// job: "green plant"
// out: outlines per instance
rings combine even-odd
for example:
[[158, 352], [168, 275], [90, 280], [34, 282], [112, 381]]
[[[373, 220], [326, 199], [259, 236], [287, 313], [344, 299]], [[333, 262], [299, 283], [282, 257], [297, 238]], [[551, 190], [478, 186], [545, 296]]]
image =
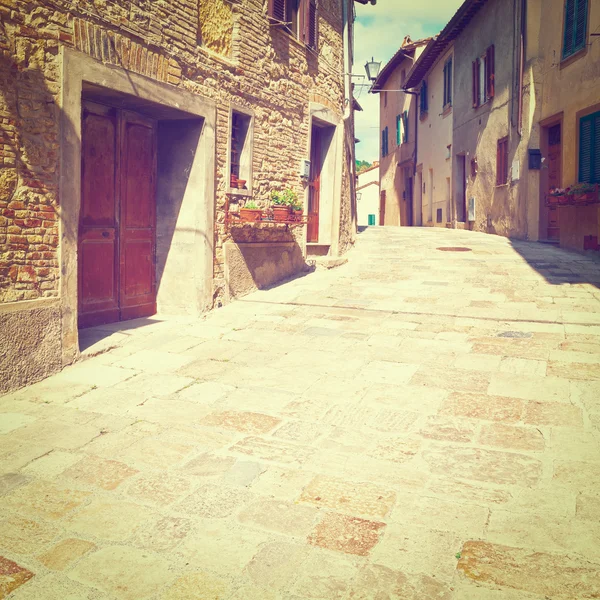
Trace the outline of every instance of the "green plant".
[[249, 209], [257, 209], [259, 208], [254, 201], [248, 201], [244, 206], [244, 208]]
[[570, 187], [569, 191], [573, 194], [585, 194], [591, 192], [595, 190], [595, 185], [590, 183], [582, 182], [583, 183], [578, 183]]
[[280, 206], [293, 206], [298, 203], [298, 196], [296, 192], [289, 188], [288, 189], [281, 191], [272, 190], [271, 195], [271, 201], [273, 205]]

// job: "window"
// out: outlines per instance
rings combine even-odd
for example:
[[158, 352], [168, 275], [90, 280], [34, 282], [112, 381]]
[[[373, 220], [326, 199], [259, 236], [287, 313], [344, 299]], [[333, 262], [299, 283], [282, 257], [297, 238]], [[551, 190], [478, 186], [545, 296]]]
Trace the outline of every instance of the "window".
[[497, 144], [497, 155], [496, 178], [496, 185], [498, 186], [506, 184], [508, 179], [508, 136], [499, 140]]
[[317, 0], [269, 0], [269, 16], [275, 21], [285, 24], [288, 30], [309, 47], [316, 50], [318, 45], [318, 15]]
[[384, 157], [388, 155], [388, 127], [386, 127], [382, 132], [382, 144], [381, 148], [382, 152], [382, 157]]
[[402, 114], [402, 124], [403, 128], [402, 143], [407, 143], [409, 140], [409, 126], [408, 111], [404, 111]]
[[489, 100], [494, 97], [495, 89], [494, 45], [490, 45], [486, 50], [485, 54], [481, 57], [472, 62], [472, 87], [473, 97], [472, 102], [474, 109], [484, 104]]
[[562, 55], [563, 59], [567, 58], [585, 47], [586, 43], [588, 3], [588, 0], [565, 0], [563, 48]]
[[452, 105], [452, 58], [449, 58], [446, 62], [444, 66], [444, 80], [443, 103], [443, 108], [446, 109]]
[[252, 116], [233, 109], [231, 113], [230, 150], [230, 168], [229, 166], [230, 187], [248, 190], [251, 190], [252, 169], [251, 171], [252, 161], [251, 153], [252, 143], [252, 137], [251, 133], [252, 123]]
[[428, 111], [427, 82], [423, 81], [420, 89], [419, 100], [419, 105], [421, 116], [425, 115]]
[[581, 118], [579, 125], [579, 181], [589, 183], [600, 183], [600, 111]]

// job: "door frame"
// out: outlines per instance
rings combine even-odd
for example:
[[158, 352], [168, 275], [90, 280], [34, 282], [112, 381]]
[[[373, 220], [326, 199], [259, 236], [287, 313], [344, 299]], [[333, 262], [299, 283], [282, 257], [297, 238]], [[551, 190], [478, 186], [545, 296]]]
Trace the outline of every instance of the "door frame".
[[196, 183], [206, 201], [197, 206], [195, 226], [202, 232], [202, 240], [198, 243], [197, 284], [200, 301], [207, 309], [212, 305], [213, 281], [215, 194], [215, 150], [216, 102], [116, 66], [106, 65], [81, 52], [63, 47], [61, 49], [62, 63], [60, 153], [61, 164], [59, 186], [61, 203], [59, 224], [61, 277], [60, 282], [60, 297], [62, 316], [62, 365], [71, 364], [79, 352], [77, 317], [78, 264], [77, 253], [79, 214], [81, 195], [81, 113], [84, 82], [100, 86], [122, 94], [139, 98], [169, 108], [176, 107], [180, 110], [203, 119], [204, 124], [196, 149], [196, 157], [202, 168], [198, 173]]
[[[560, 162], [561, 184], [563, 179], [564, 171], [564, 113], [562, 111], [540, 121], [540, 150], [543, 157], [548, 157], [549, 147], [549, 129], [555, 125], [560, 124], [561, 130], [561, 158]], [[548, 168], [544, 168], [540, 170], [539, 195], [539, 220], [538, 239], [544, 241], [548, 241], [548, 208], [545, 204], [545, 197], [548, 186]]]
[[[329, 254], [336, 257], [339, 253], [339, 242], [340, 236], [339, 217], [341, 209], [344, 147], [344, 133], [343, 118], [321, 103], [310, 101], [309, 106], [308, 136], [306, 152], [306, 156], [310, 157], [312, 145], [312, 129], [313, 125], [333, 128], [331, 141], [326, 155], [321, 157], [322, 162], [319, 225], [319, 242], [315, 244], [329, 246]], [[304, 204], [308, 209], [308, 186], [305, 186], [305, 199]], [[326, 196], [331, 196], [330, 208], [326, 208]], [[304, 242], [307, 243], [307, 228], [304, 228]]]

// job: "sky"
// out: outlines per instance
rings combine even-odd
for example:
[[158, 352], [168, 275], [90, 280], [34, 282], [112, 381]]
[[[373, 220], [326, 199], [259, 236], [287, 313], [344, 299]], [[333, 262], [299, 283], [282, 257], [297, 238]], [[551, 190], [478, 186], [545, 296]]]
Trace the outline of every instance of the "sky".
[[[355, 60], [353, 74], [365, 75], [364, 65], [372, 57], [384, 66], [399, 48], [405, 36], [410, 35], [413, 40], [438, 34], [461, 4], [463, 0], [377, 0], [376, 5], [355, 3], [357, 16], [355, 24]], [[368, 88], [361, 88], [357, 86], [354, 92], [364, 112], [355, 112], [356, 130], [356, 137], [361, 140], [356, 146], [356, 159], [371, 162], [379, 159], [379, 94], [368, 94]], [[353, 83], [365, 83], [366, 79], [353, 78]]]

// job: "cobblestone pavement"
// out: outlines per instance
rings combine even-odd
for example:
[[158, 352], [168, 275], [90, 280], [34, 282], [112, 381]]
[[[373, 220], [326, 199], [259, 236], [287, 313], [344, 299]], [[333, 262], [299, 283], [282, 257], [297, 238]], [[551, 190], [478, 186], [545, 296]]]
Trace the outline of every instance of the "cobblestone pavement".
[[[273, 599], [530, 600], [599, 598], [600, 589], [600, 262], [543, 245], [511, 242], [495, 236], [448, 230], [385, 228], [363, 232], [346, 265], [331, 271], [319, 271], [268, 291], [258, 292], [196, 321], [150, 319], [87, 331], [88, 355], [111, 348], [39, 384], [0, 398], [0, 598], [47, 600], [114, 599], [126, 600]], [[443, 252], [439, 247], [471, 248], [468, 252]]]

